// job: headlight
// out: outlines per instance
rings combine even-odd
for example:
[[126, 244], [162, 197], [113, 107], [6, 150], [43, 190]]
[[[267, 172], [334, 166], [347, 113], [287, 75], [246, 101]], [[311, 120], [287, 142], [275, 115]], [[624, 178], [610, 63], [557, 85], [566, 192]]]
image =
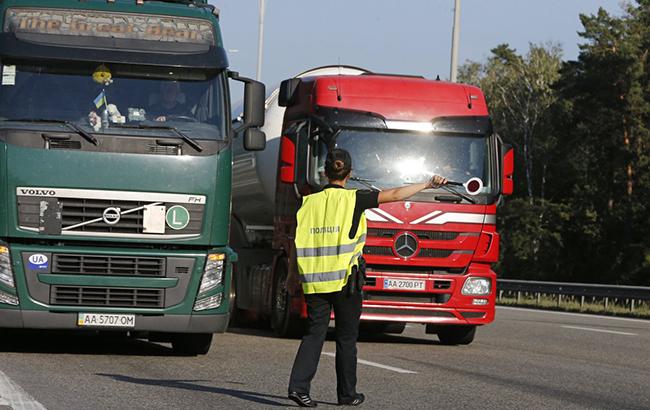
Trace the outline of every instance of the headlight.
[[197, 301], [194, 306], [194, 311], [200, 311], [210, 309], [218, 308], [221, 304], [223, 297], [223, 293], [218, 293], [218, 294], [205, 298], [198, 300]]
[[11, 264], [11, 260], [9, 252], [9, 248], [6, 246], [0, 246], [0, 282], [9, 287], [14, 288], [15, 286], [12, 267]]
[[466, 280], [461, 291], [462, 295], [469, 295], [473, 296], [480, 295], [489, 295], [491, 291], [491, 280], [486, 278], [480, 277], [470, 277], [466, 279]]
[[222, 284], [223, 278], [223, 273], [225, 257], [225, 254], [209, 254], [207, 258], [201, 283], [199, 289], [199, 295], [203, 294], [213, 289]]
[[8, 293], [4, 292], [0, 290], [0, 304], [18, 305], [19, 301], [17, 297]]

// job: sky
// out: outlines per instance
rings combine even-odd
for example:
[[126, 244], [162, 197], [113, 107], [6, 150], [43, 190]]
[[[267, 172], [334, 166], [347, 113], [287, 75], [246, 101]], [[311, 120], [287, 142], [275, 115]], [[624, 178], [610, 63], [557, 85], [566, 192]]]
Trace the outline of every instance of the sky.
[[[340, 63], [365, 68], [375, 72], [421, 75], [430, 78], [449, 79], [454, 0], [266, 0], [266, 11], [264, 23], [264, 42], [261, 80], [271, 87], [283, 80], [313, 67]], [[519, 52], [526, 53], [529, 43], [558, 42], [563, 49], [565, 60], [578, 58], [580, 39], [578, 33], [582, 28], [578, 14], [593, 14], [601, 7], [615, 15], [621, 15], [621, 0], [461, 0], [459, 65], [468, 60], [483, 61], [489, 56], [490, 49], [502, 43], [508, 43]], [[257, 67], [259, 15], [259, 0], [210, 0], [221, 12], [221, 28], [230, 63], [230, 69], [255, 79]]]

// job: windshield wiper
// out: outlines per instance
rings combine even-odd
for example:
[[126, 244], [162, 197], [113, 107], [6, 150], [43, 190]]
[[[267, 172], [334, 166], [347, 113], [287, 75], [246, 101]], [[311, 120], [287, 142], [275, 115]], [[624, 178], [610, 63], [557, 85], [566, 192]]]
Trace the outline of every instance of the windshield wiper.
[[446, 186], [444, 185], [443, 185], [439, 187], [450, 193], [473, 204], [476, 204], [477, 202], [471, 198]]
[[91, 134], [85, 131], [77, 125], [70, 121], [57, 119], [34, 119], [30, 118], [24, 119], [13, 119], [4, 119], [3, 121], [21, 122], [44, 123], [48, 123], [63, 124], [69, 129], [80, 135], [90, 142], [96, 146], [99, 146], [99, 141]]
[[198, 142], [193, 139], [173, 126], [161, 125], [149, 125], [143, 124], [133, 125], [115, 124], [110, 125], [115, 128], [125, 128], [142, 129], [165, 130], [172, 131], [178, 137], [185, 141], [189, 145], [197, 151], [202, 153], [203, 148]]
[[352, 176], [351, 178], [350, 176], [350, 180], [358, 182], [370, 189], [373, 190], [381, 192], [382, 190], [370, 183], [372, 182], [376, 182], [373, 180], [362, 178]]

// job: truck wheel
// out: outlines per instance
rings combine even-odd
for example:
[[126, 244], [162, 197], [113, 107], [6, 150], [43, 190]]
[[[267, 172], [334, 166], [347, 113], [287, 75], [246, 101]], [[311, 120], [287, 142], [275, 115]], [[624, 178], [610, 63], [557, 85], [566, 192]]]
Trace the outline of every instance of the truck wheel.
[[471, 343], [474, 339], [476, 331], [476, 326], [468, 325], [450, 325], [446, 326], [439, 326], [436, 331], [437, 334], [440, 341], [443, 345], [466, 345]]
[[237, 308], [236, 281], [235, 277], [236, 275], [236, 269], [234, 263], [233, 265], [232, 274], [229, 292], [228, 291], [229, 311], [229, 317], [228, 328], [235, 327], [241, 324], [241, 311]]
[[291, 299], [286, 286], [288, 271], [286, 264], [283, 260], [278, 262], [276, 269], [277, 273], [275, 279], [273, 292], [271, 320], [271, 326], [277, 336], [282, 337], [301, 337], [304, 332], [304, 322], [290, 313], [290, 307]]
[[194, 334], [191, 333], [187, 334], [175, 334], [172, 338], [172, 346], [175, 353], [185, 356], [190, 356], [203, 355], [207, 354], [210, 348], [213, 336], [211, 333], [200, 333]]

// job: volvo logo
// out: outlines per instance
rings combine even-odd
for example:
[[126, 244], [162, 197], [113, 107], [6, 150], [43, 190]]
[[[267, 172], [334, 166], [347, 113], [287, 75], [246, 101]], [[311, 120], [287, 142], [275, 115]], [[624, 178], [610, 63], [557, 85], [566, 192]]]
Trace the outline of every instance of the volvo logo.
[[121, 209], [116, 207], [111, 207], [107, 208], [103, 211], [102, 218], [105, 223], [109, 225], [114, 225], [118, 223], [120, 221], [121, 217]]
[[405, 258], [409, 258], [415, 254], [418, 248], [418, 241], [416, 237], [410, 233], [406, 232], [396, 237], [394, 245], [394, 249], [398, 256]]

